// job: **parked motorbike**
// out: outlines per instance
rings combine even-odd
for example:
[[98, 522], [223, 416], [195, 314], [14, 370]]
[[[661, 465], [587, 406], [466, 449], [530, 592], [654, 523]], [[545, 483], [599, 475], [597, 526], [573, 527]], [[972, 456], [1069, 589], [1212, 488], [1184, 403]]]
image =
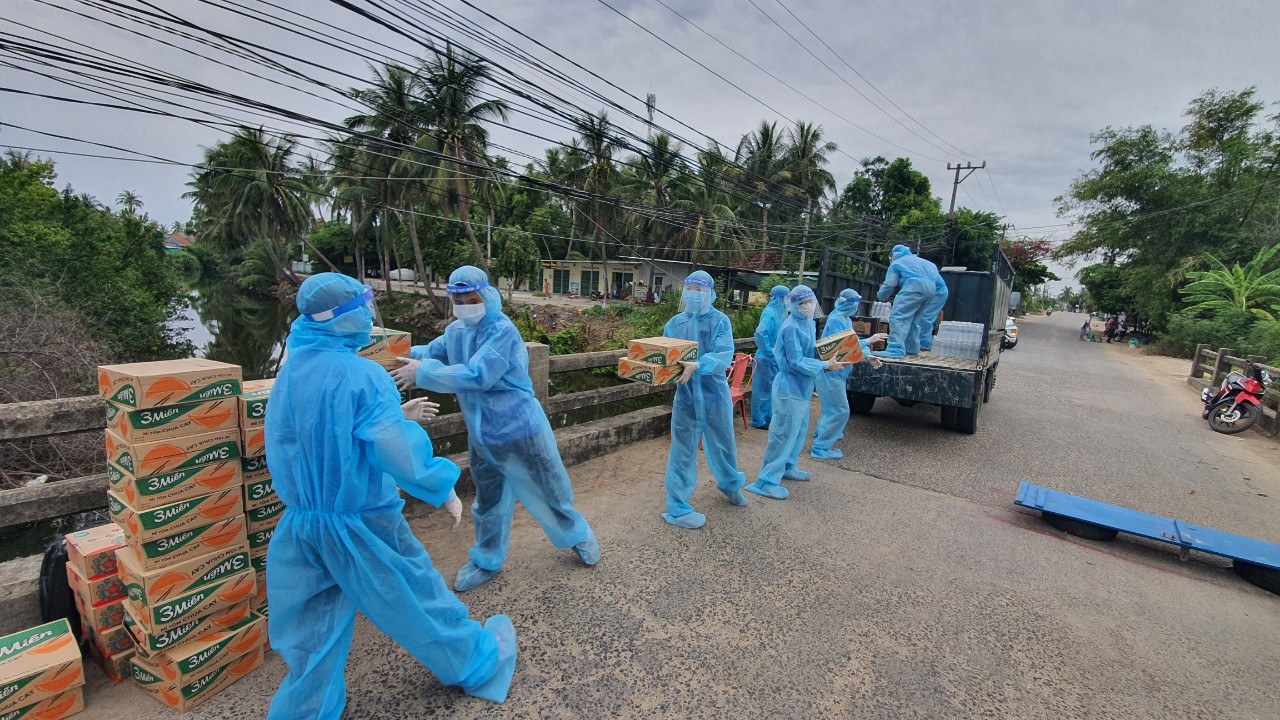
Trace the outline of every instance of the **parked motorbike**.
[[595, 300], [603, 300], [605, 296], [602, 292], [596, 291], [590, 291], [590, 299]]
[[1248, 362], [1244, 369], [1246, 373], [1230, 372], [1216, 392], [1209, 388], [1202, 390], [1202, 401], [1206, 407], [1202, 415], [1214, 431], [1226, 434], [1240, 433], [1254, 426], [1262, 416], [1261, 398], [1266, 389], [1273, 384], [1272, 375]]

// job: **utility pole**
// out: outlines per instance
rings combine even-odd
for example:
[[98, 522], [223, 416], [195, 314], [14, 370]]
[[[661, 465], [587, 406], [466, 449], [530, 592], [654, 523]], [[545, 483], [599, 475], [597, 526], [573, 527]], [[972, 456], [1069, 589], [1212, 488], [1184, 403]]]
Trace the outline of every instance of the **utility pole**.
[[799, 277], [798, 278], [798, 284], [804, 284], [804, 272], [805, 268], [807, 244], [810, 221], [812, 198], [810, 197], [807, 201], [804, 218], [805, 218], [802, 240]]
[[[953, 167], [949, 162], [946, 169], [955, 171], [955, 176], [948, 214], [946, 220], [946, 237], [950, 246], [950, 264], [954, 265], [956, 252], [956, 235], [954, 227], [954, 212], [957, 192], [960, 183], [978, 169], [984, 169], [986, 165], [985, 160], [981, 166], [974, 166], [967, 163], [963, 165], [958, 163]], [[968, 171], [963, 178], [959, 176], [962, 169]]]

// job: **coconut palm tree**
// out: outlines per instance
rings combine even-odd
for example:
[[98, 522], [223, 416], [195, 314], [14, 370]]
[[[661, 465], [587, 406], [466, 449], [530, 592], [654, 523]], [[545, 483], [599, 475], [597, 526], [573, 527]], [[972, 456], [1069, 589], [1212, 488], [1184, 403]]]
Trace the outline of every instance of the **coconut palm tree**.
[[686, 228], [681, 231], [679, 238], [687, 253], [686, 259], [694, 261], [700, 251], [711, 249], [726, 249], [725, 238], [731, 239], [735, 236], [733, 227], [736, 217], [726, 190], [731, 167], [718, 144], [713, 144], [698, 155], [698, 169], [693, 178], [682, 186], [679, 196], [672, 204], [673, 209], [694, 217], [692, 230]]
[[137, 210], [141, 208], [143, 204], [139, 196], [133, 191], [126, 190], [119, 193], [116, 198], [117, 203], [121, 205], [121, 212], [131, 216], [136, 214]]
[[769, 216], [771, 207], [777, 200], [795, 193], [795, 188], [792, 184], [791, 164], [785, 135], [778, 132], [776, 123], [763, 121], [758, 129], [744, 136], [739, 143], [735, 156], [734, 180], [749, 195], [760, 210], [761, 224], [761, 250], [768, 249]]
[[633, 159], [619, 174], [619, 189], [623, 195], [655, 209], [653, 214], [638, 212], [632, 213], [635, 228], [639, 233], [666, 242], [668, 251], [674, 250], [671, 245], [681, 227], [672, 220], [672, 204], [676, 197], [685, 194], [685, 186], [689, 180], [685, 167], [680, 144], [664, 133], [660, 133], [648, 140], [649, 152]]

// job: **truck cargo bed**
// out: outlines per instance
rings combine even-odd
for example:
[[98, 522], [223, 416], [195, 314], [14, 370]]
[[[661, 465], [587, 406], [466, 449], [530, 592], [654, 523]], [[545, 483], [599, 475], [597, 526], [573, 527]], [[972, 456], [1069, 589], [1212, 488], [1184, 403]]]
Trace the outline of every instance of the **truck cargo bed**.
[[933, 354], [923, 354], [918, 357], [910, 357], [899, 359], [878, 358], [883, 362], [888, 363], [969, 371], [980, 369], [982, 365], [980, 361]]

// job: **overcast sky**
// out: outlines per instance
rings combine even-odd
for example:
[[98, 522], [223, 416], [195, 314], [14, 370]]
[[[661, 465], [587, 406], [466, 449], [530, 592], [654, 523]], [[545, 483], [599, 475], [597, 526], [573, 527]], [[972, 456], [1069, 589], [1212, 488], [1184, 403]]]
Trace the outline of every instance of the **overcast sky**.
[[[826, 0], [674, 0], [662, 1], [784, 82], [772, 79], [655, 0], [606, 0], [619, 11], [724, 77], [715, 76], [595, 0], [471, 0], [474, 4], [638, 97], [655, 93], [658, 107], [689, 127], [659, 115], [656, 122], [701, 143], [707, 136], [731, 147], [762, 120], [817, 122], [840, 147], [829, 167], [842, 187], [864, 157], [905, 155], [932, 180], [935, 194], [948, 201], [951, 181], [947, 162], [988, 163], [961, 186], [957, 204], [1000, 214], [1026, 234], [1062, 241], [1070, 232], [1055, 215], [1053, 199], [1091, 165], [1089, 135], [1107, 126], [1145, 124], [1177, 130], [1188, 102], [1208, 88], [1236, 90], [1257, 84], [1262, 101], [1280, 100], [1279, 2], [1242, 0], [917, 2]], [[139, 37], [31, 0], [5, 0], [0, 32], [76, 51], [73, 40], [191, 79], [336, 122], [353, 113], [350, 103], [300, 79], [289, 82], [321, 98], [262, 81], [270, 72], [152, 29]], [[0, 93], [0, 145], [120, 154], [17, 129], [13, 125], [105, 143], [190, 163], [221, 136], [217, 130], [180, 120]], [[151, 216], [166, 222], [188, 219], [190, 206], [181, 196], [189, 169], [56, 155], [60, 180], [111, 205], [123, 188], [138, 192]], [[321, 67], [297, 66], [314, 78], [343, 88], [368, 75], [362, 59], [202, 3], [158, 1], [158, 6], [214, 30], [299, 55]], [[413, 41], [323, 1], [272, 0], [360, 35], [362, 50], [383, 52], [378, 43], [411, 53], [423, 52]], [[644, 107], [462, 4], [448, 0], [444, 3], [643, 115]], [[0, 86], [89, 99], [92, 94], [0, 65]], [[540, 157], [547, 142], [497, 127], [494, 142]], [[510, 124], [553, 139], [568, 140], [569, 132], [514, 114]], [[161, 44], [159, 38], [250, 70], [239, 72]], [[598, 110], [601, 105], [547, 81], [542, 85], [577, 105]], [[72, 0], [52, 2], [94, 17], [122, 21]], [[789, 8], [840, 56], [833, 55], [788, 13]], [[262, 119], [269, 125], [318, 135], [315, 129]], [[763, 13], [767, 13], [818, 57], [811, 56]], [[459, 34], [433, 21], [430, 26], [457, 39]], [[269, 4], [257, 9], [285, 17]], [[541, 76], [511, 64], [534, 80]]]

